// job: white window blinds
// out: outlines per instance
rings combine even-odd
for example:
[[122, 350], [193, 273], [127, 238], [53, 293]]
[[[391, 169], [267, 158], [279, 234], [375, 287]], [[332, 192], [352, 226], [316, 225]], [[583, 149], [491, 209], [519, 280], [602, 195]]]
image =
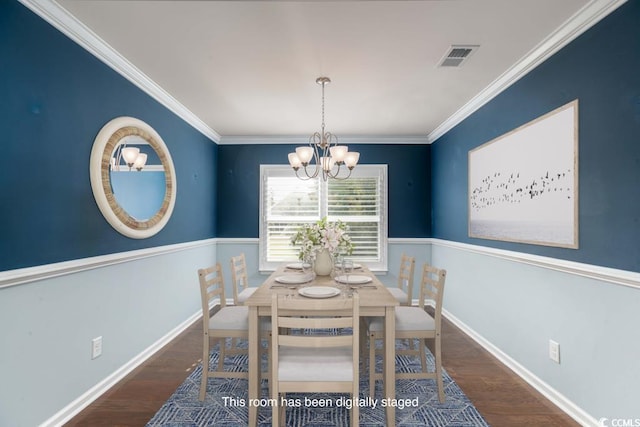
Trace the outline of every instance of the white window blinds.
[[316, 221], [325, 216], [331, 221], [343, 220], [349, 227], [349, 233], [355, 246], [352, 258], [366, 263], [371, 269], [386, 269], [386, 241], [387, 237], [386, 210], [386, 165], [359, 165], [348, 180], [330, 180], [325, 182], [320, 179], [314, 179], [303, 181], [297, 178], [288, 166], [278, 166], [262, 165], [261, 173], [260, 268], [264, 270], [274, 269], [280, 262], [297, 259], [298, 249], [290, 244], [290, 239], [300, 225]]

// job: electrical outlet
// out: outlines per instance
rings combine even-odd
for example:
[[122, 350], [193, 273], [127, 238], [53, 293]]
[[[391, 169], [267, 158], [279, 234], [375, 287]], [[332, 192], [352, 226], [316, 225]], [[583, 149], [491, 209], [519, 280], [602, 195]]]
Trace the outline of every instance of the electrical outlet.
[[101, 336], [94, 338], [92, 341], [91, 354], [91, 358], [94, 359], [98, 357], [102, 354], [102, 336]]
[[559, 364], [560, 362], [560, 344], [552, 340], [549, 340], [549, 358], [553, 361]]

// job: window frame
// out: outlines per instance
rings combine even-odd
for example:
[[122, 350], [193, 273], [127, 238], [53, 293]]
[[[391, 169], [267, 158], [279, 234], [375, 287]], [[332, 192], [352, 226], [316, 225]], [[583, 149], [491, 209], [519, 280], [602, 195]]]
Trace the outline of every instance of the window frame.
[[[388, 239], [388, 168], [386, 164], [368, 164], [366, 165], [358, 165], [352, 172], [351, 177], [364, 177], [379, 176], [381, 180], [379, 192], [380, 204], [379, 231], [379, 262], [365, 262], [370, 271], [383, 272], [388, 271], [388, 259], [387, 255]], [[261, 164], [260, 168], [259, 233], [259, 272], [272, 272], [282, 263], [279, 261], [267, 261], [267, 248], [265, 235], [267, 228], [267, 221], [265, 209], [265, 200], [266, 180], [269, 174], [284, 176], [290, 175], [295, 179], [295, 175], [289, 165], [271, 165]], [[328, 198], [327, 184], [321, 181], [319, 198], [320, 208], [320, 218], [326, 215]]]

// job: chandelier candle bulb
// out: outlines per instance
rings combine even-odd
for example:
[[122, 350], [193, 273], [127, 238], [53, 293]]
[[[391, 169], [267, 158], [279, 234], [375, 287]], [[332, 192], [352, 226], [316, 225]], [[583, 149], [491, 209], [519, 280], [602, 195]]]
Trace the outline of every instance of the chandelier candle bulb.
[[360, 153], [358, 152], [347, 152], [344, 161], [347, 167], [351, 170], [355, 167], [358, 162]]
[[147, 154], [145, 153], [139, 153], [136, 158], [133, 164], [133, 166], [137, 171], [141, 171], [145, 165], [147, 160]]
[[124, 159], [126, 164], [131, 168], [133, 165], [140, 151], [139, 148], [133, 147], [127, 147], [122, 149], [122, 155]]
[[334, 146], [330, 148], [330, 153], [336, 164], [342, 164], [348, 151], [348, 147], [346, 146]]
[[288, 159], [291, 166], [294, 170], [298, 170], [301, 166], [301, 162], [299, 158], [296, 153], [289, 153], [288, 155]]
[[314, 154], [314, 150], [310, 147], [297, 147], [296, 150], [296, 154], [303, 166], [304, 166], [308, 165], [310, 161]]
[[334, 164], [334, 160], [330, 157], [321, 157], [321, 162], [323, 170], [329, 172], [333, 168]]

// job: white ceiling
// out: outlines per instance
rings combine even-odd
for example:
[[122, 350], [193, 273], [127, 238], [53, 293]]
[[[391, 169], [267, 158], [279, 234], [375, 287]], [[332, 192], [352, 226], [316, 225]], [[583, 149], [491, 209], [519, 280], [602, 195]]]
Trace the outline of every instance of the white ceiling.
[[[435, 138], [531, 68], [611, 11], [611, 0], [453, 0], [399, 1], [145, 1], [21, 0], [34, 9], [49, 8], [48, 17], [99, 56], [111, 57], [131, 80], [140, 80], [155, 97], [174, 107], [180, 115], [200, 124], [196, 127], [218, 142], [248, 141], [257, 136], [268, 142], [306, 137], [321, 127], [321, 87], [314, 82], [318, 76], [329, 76], [333, 82], [326, 87], [326, 129], [346, 140], [428, 141]], [[453, 43], [481, 45], [461, 68], [443, 68], [436, 66]]]

